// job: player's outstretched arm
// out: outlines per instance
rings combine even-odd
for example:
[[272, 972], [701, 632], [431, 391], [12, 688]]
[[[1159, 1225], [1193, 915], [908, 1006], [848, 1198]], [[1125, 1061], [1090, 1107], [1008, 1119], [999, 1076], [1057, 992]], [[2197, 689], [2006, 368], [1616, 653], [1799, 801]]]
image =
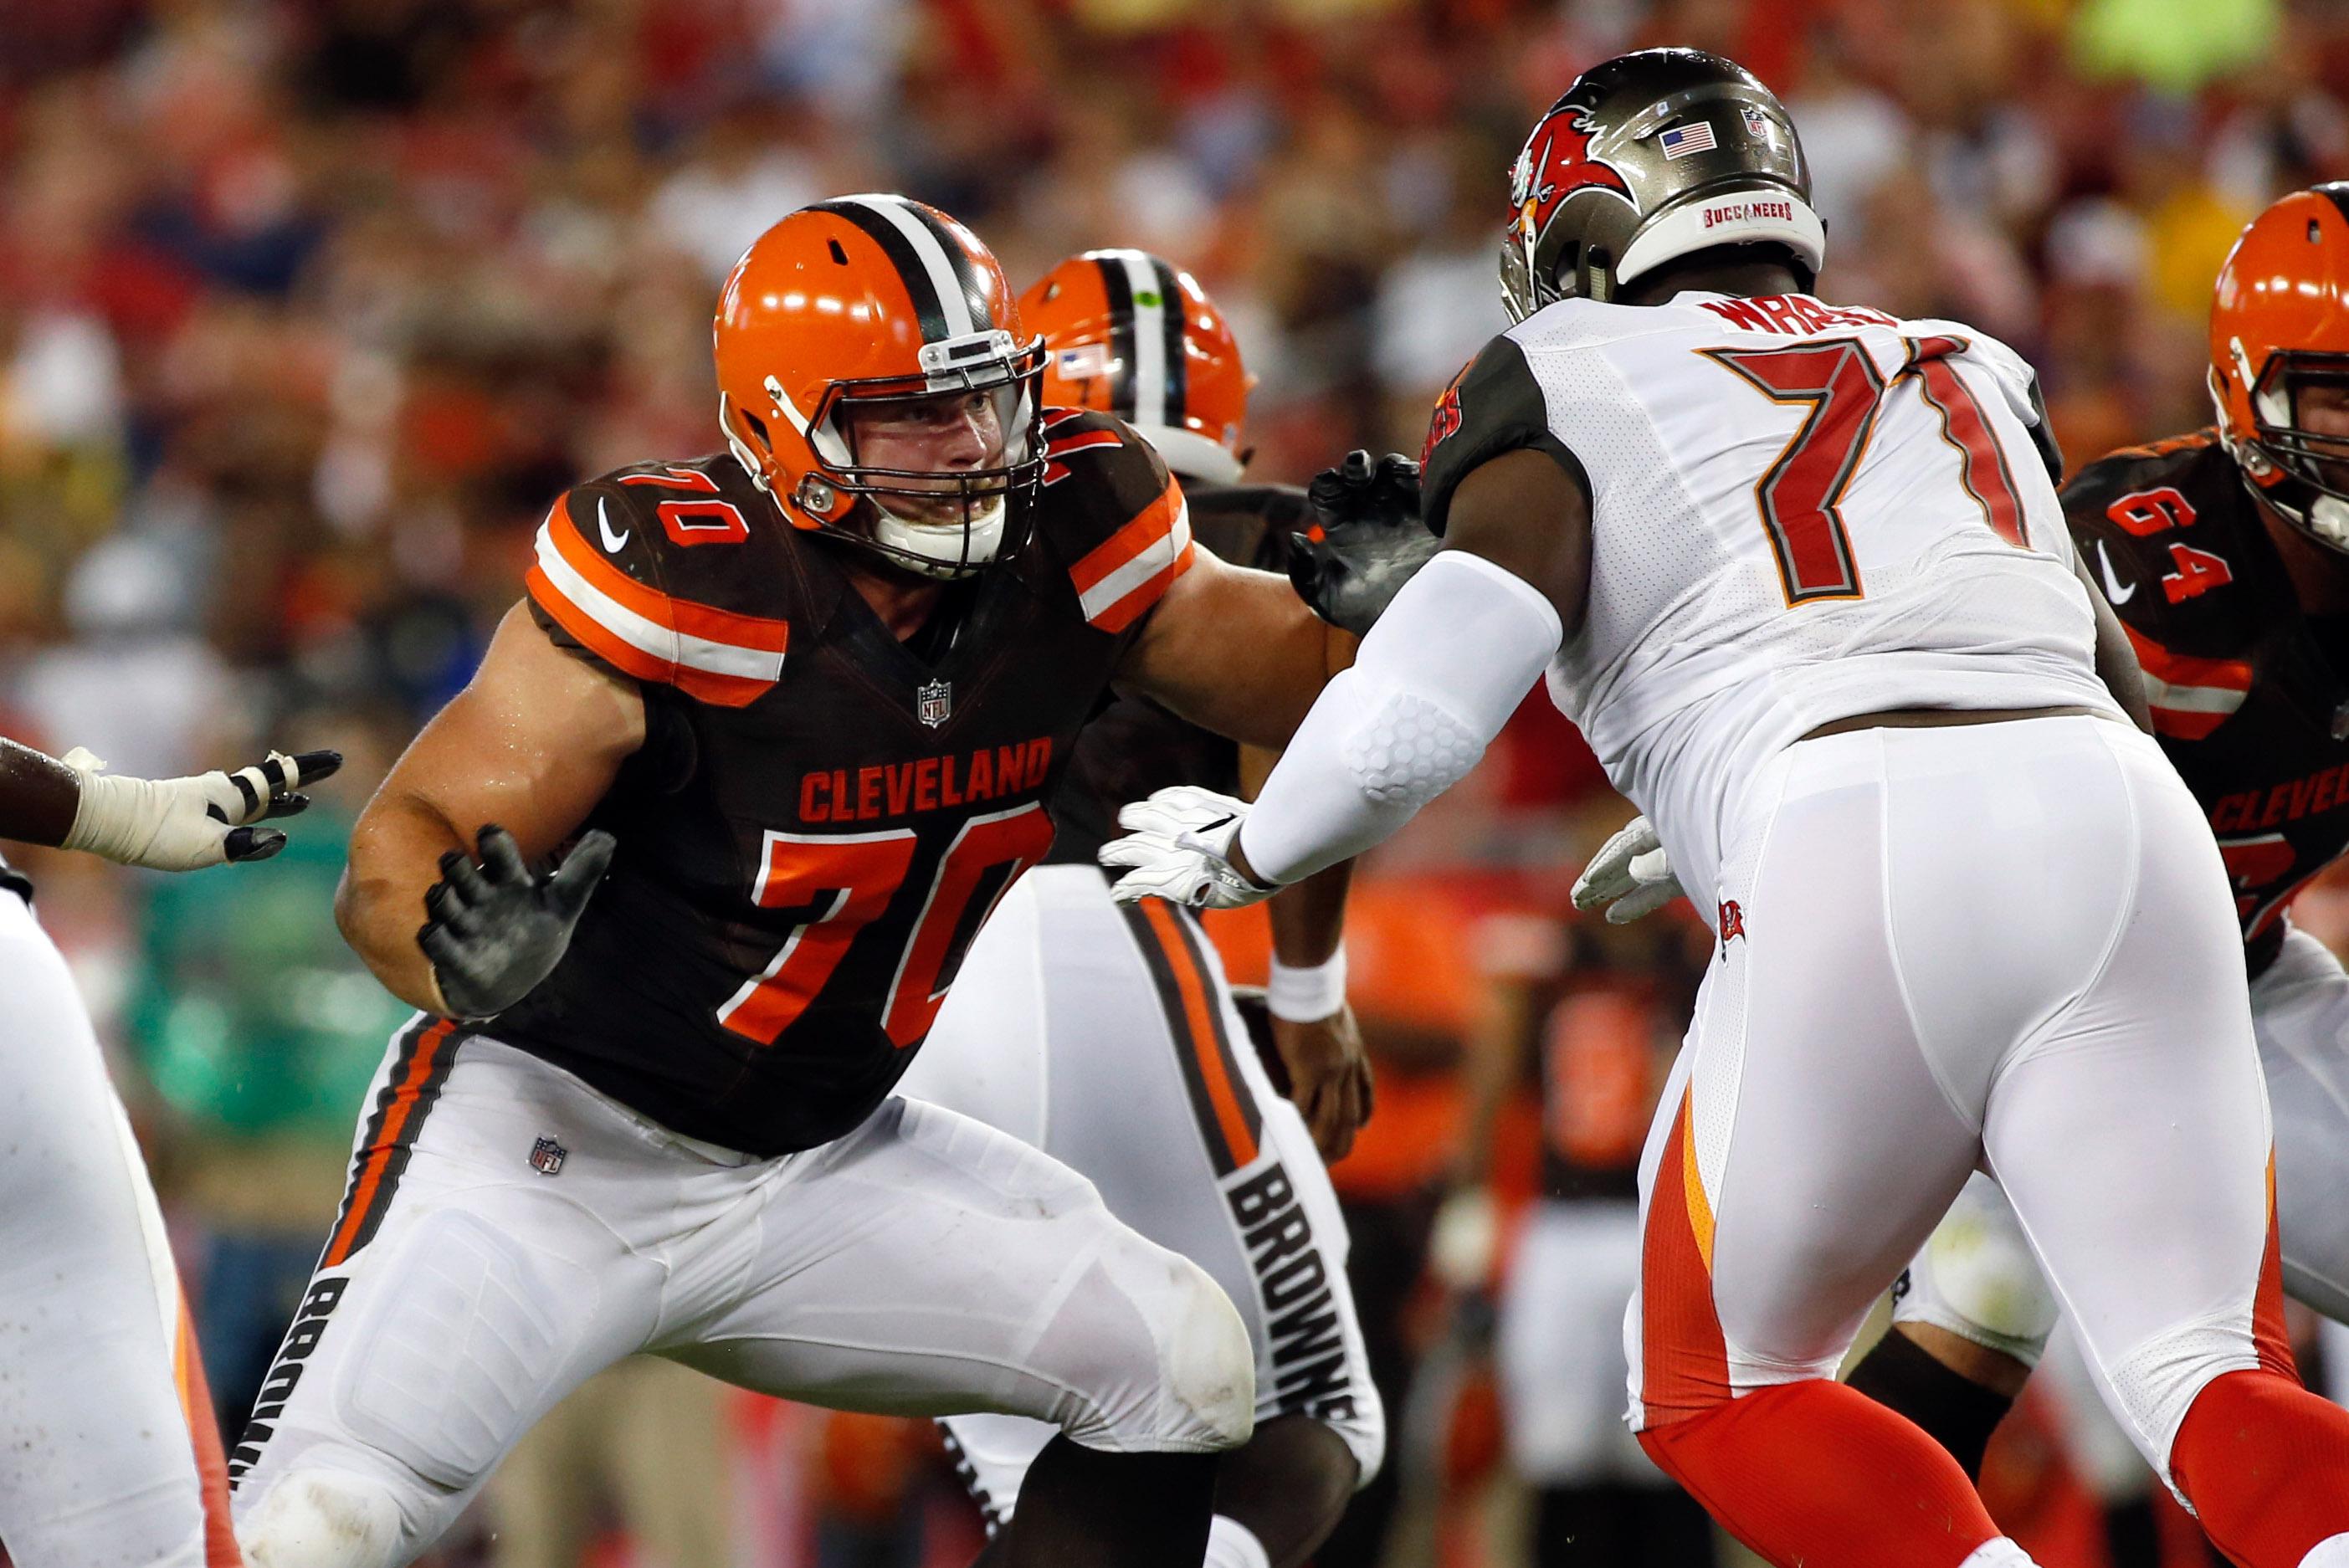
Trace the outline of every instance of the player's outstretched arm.
[[291, 756], [273, 752], [259, 764], [165, 781], [109, 775], [105, 762], [78, 747], [60, 760], [14, 741], [0, 740], [0, 839], [92, 852], [121, 863], [171, 872], [270, 858], [285, 846], [284, 832], [251, 824], [300, 813], [310, 803], [301, 789], [332, 776], [343, 761], [339, 753], [325, 749]]
[[[556, 647], [519, 604], [505, 616], [473, 681], [421, 730], [361, 814], [336, 901], [336, 921], [345, 936], [389, 990], [413, 1006], [440, 1014], [450, 1010], [419, 937], [429, 918], [427, 893], [450, 882], [464, 893], [463, 924], [478, 927], [515, 899], [493, 899], [514, 863], [540, 861], [575, 832], [646, 736], [644, 701], [636, 686]], [[477, 832], [496, 823], [511, 837], [476, 873]], [[575, 889], [551, 885], [529, 902], [559, 917]], [[466, 875], [443, 871], [443, 856], [460, 856]]]
[[1448, 544], [1399, 593], [1362, 643], [1353, 666], [1330, 683], [1252, 806], [1191, 787], [1173, 787], [1120, 813], [1131, 834], [1103, 848], [1102, 863], [1128, 869], [1115, 890], [1122, 900], [1153, 895], [1207, 906], [1243, 903], [1378, 844], [1470, 770], [1583, 615], [1590, 558], [1589, 500], [1569, 459], [1532, 448], [1511, 449], [1476, 465], [1450, 496]]
[[1228, 564], [1202, 546], [1195, 546], [1192, 565], [1173, 582], [1122, 660], [1116, 677], [1119, 686], [1141, 692], [1205, 728], [1247, 744], [1277, 748], [1286, 744], [1331, 674], [1350, 661], [1356, 639], [1317, 618], [1284, 576]]

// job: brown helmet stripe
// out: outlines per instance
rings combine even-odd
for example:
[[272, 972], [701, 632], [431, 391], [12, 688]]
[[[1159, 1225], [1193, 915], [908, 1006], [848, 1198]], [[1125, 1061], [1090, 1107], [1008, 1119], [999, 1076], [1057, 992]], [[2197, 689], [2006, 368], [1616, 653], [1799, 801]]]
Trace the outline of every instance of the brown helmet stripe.
[[954, 262], [961, 256], [959, 246], [944, 245], [944, 254], [924, 254], [941, 248], [932, 231], [909, 216], [898, 220], [913, 204], [893, 196], [855, 196], [817, 204], [814, 210], [835, 215], [860, 230], [882, 250], [912, 303], [922, 338], [925, 343], [962, 335], [974, 329], [968, 294], [954, 272]]
[[1110, 412], [1129, 422], [1140, 417], [1136, 404], [1136, 380], [1135, 304], [1133, 289], [1125, 263], [1129, 252], [1111, 251], [1095, 253], [1094, 259], [1106, 297], [1111, 335], [1110, 348], [1112, 367], [1109, 402]]
[[1154, 255], [1148, 258], [1158, 280], [1163, 333], [1164, 340], [1163, 425], [1183, 427], [1188, 413], [1185, 356], [1185, 313], [1176, 269], [1165, 260]]

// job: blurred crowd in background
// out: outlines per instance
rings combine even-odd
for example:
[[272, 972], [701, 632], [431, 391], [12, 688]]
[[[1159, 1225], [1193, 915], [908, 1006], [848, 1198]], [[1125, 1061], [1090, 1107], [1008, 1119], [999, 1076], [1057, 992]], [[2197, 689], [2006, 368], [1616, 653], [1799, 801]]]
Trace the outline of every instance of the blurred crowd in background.
[[[1580, 67], [1627, 46], [1695, 44], [1739, 57], [1785, 96], [1806, 144], [1831, 238], [1823, 296], [1978, 324], [2039, 365], [2058, 436], [2074, 459], [2207, 422], [2202, 337], [2210, 277], [2239, 226], [2278, 192], [2349, 171], [2349, 4], [2308, 0], [0, 0], [0, 732], [155, 777], [201, 770], [261, 744], [340, 747], [353, 761], [271, 866], [166, 881], [30, 851], [43, 918], [75, 961], [172, 1210], [225, 1424], [240, 1424], [334, 1210], [359, 1094], [399, 1013], [339, 943], [327, 909], [351, 816], [413, 728], [463, 681], [517, 586], [537, 517], [573, 478], [718, 446], [708, 335], [717, 281], [750, 238], [793, 206], [847, 190], [900, 190], [962, 217], [1025, 284], [1075, 250], [1139, 244], [1195, 271], [1231, 319], [1257, 382], [1247, 429], [1257, 479], [1299, 481], [1353, 445], [1417, 450], [1432, 397], [1503, 319], [1493, 278], [1509, 165], [1526, 128]], [[1591, 845], [1627, 814], [1563, 722], [1532, 704], [1488, 764], [1372, 865], [1351, 939], [1357, 1004], [1379, 1056], [1379, 1119], [1336, 1175], [1354, 1222], [1356, 1282], [1390, 1398], [1391, 1467], [1321, 1561], [1495, 1566], [1528, 1561], [1566, 1468], [1601, 1491], [1654, 1483], [1542, 1432], [1544, 1395], [1511, 1382], [1508, 1264], [1528, 1212], [1623, 1201], [1627, 1171], [1708, 939], [1682, 908], [1634, 935], [1569, 921], [1564, 889]], [[869, 1568], [968, 1562], [976, 1530], [925, 1428], [779, 1408], [652, 1366], [596, 1384], [519, 1456], [444, 1563]], [[2061, 1568], [2197, 1559], [2132, 1466], [2066, 1420], [2059, 1387], [2013, 1422], [1990, 1481], [2019, 1534]], [[2319, 884], [2301, 915], [2328, 938], [2349, 934], [2344, 896]], [[1498, 1191], [1495, 1246], [1448, 1196]], [[1260, 933], [1225, 931], [1236, 972], [1261, 965]], [[2141, 1510], [2137, 1536], [2098, 1516]]]

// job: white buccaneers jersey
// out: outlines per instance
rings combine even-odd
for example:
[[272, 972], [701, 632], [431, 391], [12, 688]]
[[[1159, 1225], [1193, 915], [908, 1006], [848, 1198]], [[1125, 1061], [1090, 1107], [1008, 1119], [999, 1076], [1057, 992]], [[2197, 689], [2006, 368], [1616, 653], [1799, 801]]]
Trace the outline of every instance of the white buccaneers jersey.
[[2016, 708], [2077, 704], [2119, 712], [2094, 671], [2095, 622], [2050, 474], [2056, 464], [2027, 364], [2003, 345], [1952, 322], [1907, 321], [1798, 295], [1750, 299], [1686, 292], [1661, 307], [1568, 301], [1546, 308], [1486, 346], [1439, 404], [1424, 459], [1428, 520], [1439, 531], [1459, 479], [1501, 450], [1538, 446], [1582, 473], [1592, 501], [1593, 552], [1587, 619], [1551, 667], [1548, 685], [1560, 709], [1580, 727], [1616, 786], [1651, 816], [1698, 907], [1707, 910], [1722, 845], [1740, 810], [1738, 785], [1770, 755], [1825, 721], [1901, 707]]

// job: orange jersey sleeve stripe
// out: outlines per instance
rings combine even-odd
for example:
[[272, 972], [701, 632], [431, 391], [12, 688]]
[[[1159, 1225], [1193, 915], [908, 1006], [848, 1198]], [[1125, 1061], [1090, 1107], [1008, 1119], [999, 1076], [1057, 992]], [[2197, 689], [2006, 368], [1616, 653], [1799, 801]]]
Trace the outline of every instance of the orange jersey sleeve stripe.
[[736, 648], [779, 655], [787, 650], [788, 623], [706, 606], [648, 588], [610, 563], [581, 534], [564, 502], [559, 500], [546, 524], [549, 537], [562, 557], [591, 586], [644, 619], [689, 637]]
[[1111, 634], [1119, 634], [1162, 598], [1172, 582], [1187, 571], [1194, 562], [1195, 546], [1187, 542], [1174, 562], [1150, 576], [1092, 618], [1092, 624]]
[[1189, 565], [1192, 540], [1185, 502], [1178, 483], [1170, 478], [1160, 496], [1071, 568], [1071, 576], [1087, 622], [1113, 632], [1122, 629], [1156, 601], [1174, 577]]

